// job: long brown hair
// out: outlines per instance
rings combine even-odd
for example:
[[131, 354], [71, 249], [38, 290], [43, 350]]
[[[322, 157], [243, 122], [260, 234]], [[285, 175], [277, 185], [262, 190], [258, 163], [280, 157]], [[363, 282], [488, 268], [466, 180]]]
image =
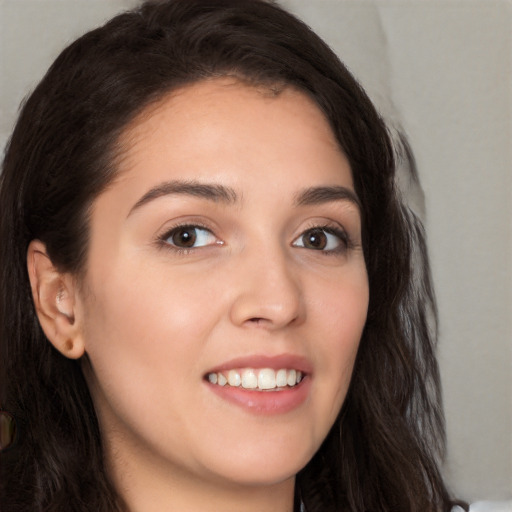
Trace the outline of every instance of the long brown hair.
[[438, 469], [445, 444], [435, 349], [435, 309], [421, 224], [402, 203], [395, 185], [395, 156], [387, 128], [360, 86], [326, 44], [301, 22], [277, 6], [261, 0], [152, 0], [78, 39], [62, 52], [25, 104], [7, 148], [0, 184], [0, 293], [1, 407], [15, 416], [19, 431], [15, 445], [1, 454], [0, 493], [3, 511], [119, 511], [124, 508], [103, 467], [101, 433], [79, 362], [63, 358], [46, 339], [35, 316], [26, 269], [26, 253], [29, 242], [37, 238], [45, 243], [51, 259], [61, 270], [80, 274], [87, 262], [89, 208], [97, 196], [115, 178], [120, 147], [116, 146], [123, 129], [144, 109], [178, 87], [212, 77], [231, 75], [247, 83], [277, 89], [291, 85], [307, 93], [324, 113], [351, 166], [356, 191], [362, 205], [364, 251], [370, 286], [369, 311], [348, 395], [337, 420], [319, 451], [297, 477], [296, 508], [301, 500], [308, 512], [350, 511], [409, 512], [448, 511], [452, 505]]

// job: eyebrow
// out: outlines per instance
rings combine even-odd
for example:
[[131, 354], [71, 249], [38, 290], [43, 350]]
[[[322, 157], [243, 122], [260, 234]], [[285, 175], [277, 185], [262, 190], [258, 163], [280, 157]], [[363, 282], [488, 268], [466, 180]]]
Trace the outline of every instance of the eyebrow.
[[308, 206], [322, 204], [335, 201], [348, 201], [354, 204], [361, 211], [361, 204], [356, 194], [349, 188], [341, 186], [320, 186], [318, 187], [311, 187], [302, 191], [296, 196], [294, 201], [296, 206]]
[[144, 194], [131, 209], [128, 216], [136, 210], [146, 204], [160, 197], [171, 195], [187, 195], [205, 199], [216, 202], [231, 204], [238, 202], [239, 198], [235, 190], [229, 187], [223, 185], [217, 184], [200, 183], [195, 181], [188, 181], [175, 180], [163, 182], [157, 185]]
[[[232, 204], [237, 203], [240, 199], [235, 190], [230, 187], [218, 184], [201, 183], [196, 181], [192, 181], [172, 180], [161, 183], [152, 188], [143, 195], [131, 209], [128, 216], [144, 205], [158, 198], [170, 195], [187, 195], [227, 204]], [[361, 210], [360, 201], [352, 190], [342, 186], [320, 186], [316, 187], [309, 187], [299, 192], [294, 199], [295, 206], [312, 206], [341, 200], [351, 202]]]

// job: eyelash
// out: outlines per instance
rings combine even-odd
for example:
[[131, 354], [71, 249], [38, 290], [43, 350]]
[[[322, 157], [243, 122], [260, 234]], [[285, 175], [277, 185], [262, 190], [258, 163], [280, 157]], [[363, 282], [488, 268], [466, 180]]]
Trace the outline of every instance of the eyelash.
[[[340, 255], [350, 249], [354, 246], [349, 236], [345, 230], [339, 227], [326, 224], [313, 224], [308, 227], [293, 241], [292, 246], [299, 248], [307, 249], [327, 255]], [[215, 239], [215, 235], [210, 228], [200, 223], [190, 223], [178, 224], [165, 231], [163, 235], [159, 236], [157, 241], [159, 246], [180, 255], [186, 255], [198, 249], [212, 245], [223, 245], [223, 242], [219, 241], [215, 244], [208, 244], [203, 246], [186, 248], [173, 245], [167, 241], [180, 230], [192, 229], [197, 229], [208, 232]], [[296, 245], [296, 241], [301, 239], [309, 233], [315, 231], [323, 232], [335, 236], [339, 239], [339, 246], [333, 249], [326, 250], [320, 249], [314, 249], [302, 246]]]

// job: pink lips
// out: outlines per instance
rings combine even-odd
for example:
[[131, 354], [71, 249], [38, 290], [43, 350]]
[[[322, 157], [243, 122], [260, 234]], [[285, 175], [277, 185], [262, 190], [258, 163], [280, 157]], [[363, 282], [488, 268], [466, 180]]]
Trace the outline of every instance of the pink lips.
[[296, 386], [273, 391], [248, 390], [240, 387], [222, 386], [210, 383], [205, 378], [205, 383], [218, 397], [244, 409], [251, 413], [267, 415], [284, 414], [297, 408], [305, 402], [309, 395], [311, 383], [312, 364], [303, 357], [286, 354], [272, 357], [260, 355], [236, 358], [213, 368], [208, 373], [226, 372], [231, 369], [244, 368], [251, 368], [255, 369], [270, 368], [276, 370], [283, 368], [300, 370], [304, 376], [302, 381]]

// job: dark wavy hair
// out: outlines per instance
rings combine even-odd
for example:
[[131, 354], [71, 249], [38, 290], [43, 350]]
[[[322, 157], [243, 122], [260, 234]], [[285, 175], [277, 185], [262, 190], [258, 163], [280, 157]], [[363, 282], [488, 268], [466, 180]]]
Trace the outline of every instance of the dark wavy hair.
[[0, 406], [16, 417], [17, 441], [1, 453], [0, 492], [2, 512], [91, 512], [112, 512], [124, 509], [104, 467], [101, 434], [80, 362], [63, 357], [46, 339], [36, 317], [25, 265], [28, 242], [37, 238], [45, 244], [50, 257], [59, 270], [80, 274], [87, 263], [89, 214], [93, 201], [115, 178], [122, 151], [117, 142], [124, 129], [136, 116], [174, 89], [205, 79], [230, 76], [248, 84], [278, 91], [291, 86], [307, 94], [323, 112], [351, 166], [355, 188], [362, 205], [363, 245], [370, 286], [369, 310], [348, 395], [337, 420], [318, 452], [296, 477], [296, 510], [302, 502], [307, 512], [353, 511], [394, 512], [446, 512], [453, 506], [438, 469], [445, 444], [438, 371], [435, 355], [435, 310], [422, 227], [401, 200], [395, 184], [395, 153], [387, 128], [360, 86], [326, 44], [299, 20], [272, 3], [261, 0], [152, 0], [79, 38], [61, 53], [24, 105], [6, 151], [0, 183], [0, 379]]

